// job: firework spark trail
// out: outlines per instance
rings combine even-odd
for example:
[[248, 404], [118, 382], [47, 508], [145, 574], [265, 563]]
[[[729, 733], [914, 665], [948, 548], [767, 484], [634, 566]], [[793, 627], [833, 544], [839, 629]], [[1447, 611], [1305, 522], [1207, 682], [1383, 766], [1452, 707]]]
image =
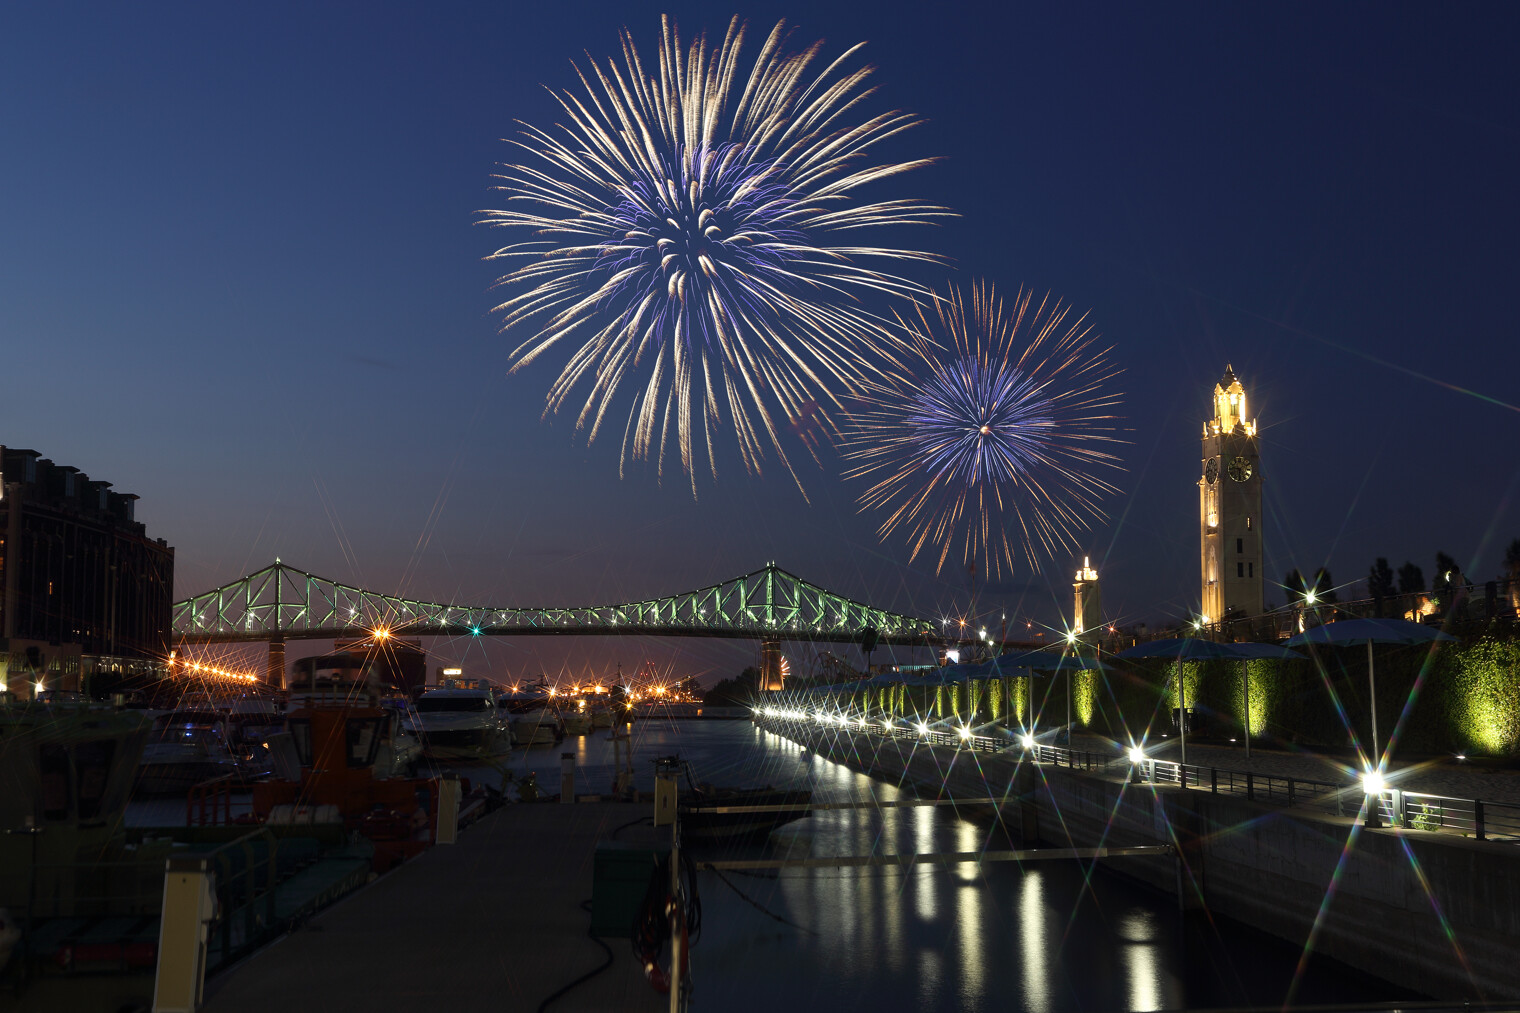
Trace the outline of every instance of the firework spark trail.
[[1121, 467], [1112, 449], [1121, 442], [1112, 410], [1119, 396], [1107, 388], [1119, 371], [1094, 344], [1096, 337], [1085, 315], [1075, 318], [1060, 301], [1022, 290], [1006, 304], [986, 282], [972, 286], [969, 301], [956, 289], [935, 301], [932, 313], [920, 306], [914, 319], [901, 321], [911, 336], [909, 354], [866, 379], [850, 407], [839, 446], [851, 466], [845, 477], [871, 482], [858, 499], [861, 509], [886, 513], [877, 533], [884, 539], [902, 528], [915, 559], [928, 545], [938, 549], [937, 573], [957, 546], [963, 563], [983, 562], [990, 576], [1012, 566], [1017, 549], [1038, 569], [1041, 555], [1075, 547], [1074, 534], [1105, 516], [1097, 501], [1118, 487], [1091, 472], [1096, 467]]
[[498, 306], [504, 332], [525, 325], [534, 332], [513, 350], [515, 373], [563, 342], [576, 345], [547, 396], [545, 415], [558, 412], [582, 383], [590, 387], [575, 424], [594, 442], [622, 384], [637, 388], [624, 429], [622, 459], [655, 457], [661, 475], [671, 431], [695, 496], [697, 443], [715, 477], [714, 435], [728, 413], [746, 468], [757, 474], [768, 448], [798, 478], [782, 446], [776, 412], [789, 421], [814, 415], [820, 400], [838, 405], [837, 385], [851, 389], [900, 343], [888, 320], [867, 309], [868, 296], [917, 298], [923, 289], [874, 265], [940, 259], [928, 253], [858, 244], [858, 230], [934, 221], [950, 212], [915, 199], [863, 199], [855, 192], [931, 161], [875, 162], [870, 149], [920, 122], [900, 110], [857, 119], [872, 68], [846, 69], [859, 45], [819, 69], [821, 44], [788, 53], [789, 28], [778, 22], [745, 74], [740, 65], [746, 29], [736, 17], [716, 47], [702, 33], [685, 45], [671, 19], [664, 18], [658, 62], [647, 66], [625, 28], [621, 59], [575, 68], [583, 91], [553, 93], [567, 119], [552, 132], [524, 123], [516, 146], [532, 158], [497, 175], [508, 206], [480, 212], [487, 225], [530, 230], [531, 237], [500, 248], [487, 259], [519, 264], [496, 283], [516, 293]]

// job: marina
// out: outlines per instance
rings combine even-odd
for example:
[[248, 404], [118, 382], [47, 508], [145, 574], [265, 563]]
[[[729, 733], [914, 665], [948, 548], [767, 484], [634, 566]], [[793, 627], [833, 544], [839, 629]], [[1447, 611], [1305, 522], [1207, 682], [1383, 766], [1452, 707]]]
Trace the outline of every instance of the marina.
[[[833, 867], [698, 873], [703, 933], [691, 951], [695, 1007], [757, 1012], [780, 1005], [853, 1009], [936, 1005], [950, 988], [967, 1010], [1155, 1009], [1277, 1003], [1297, 964], [1297, 949], [1244, 928], [1177, 913], [1175, 902], [1101, 866], [1089, 882], [1085, 866], [1071, 860], [853, 869]], [[650, 802], [511, 805], [463, 832], [456, 847], [431, 849], [211, 982], [207, 1010], [239, 1013], [304, 1002], [360, 1002], [369, 1009], [530, 1010], [608, 958], [588, 935], [598, 842], [629, 837], [651, 841]], [[677, 750], [707, 778], [732, 783], [742, 777], [808, 787], [818, 797], [858, 808], [822, 810], [777, 830], [766, 841], [697, 851], [698, 861], [822, 860], [841, 855], [982, 851], [1005, 839], [984, 807], [878, 807], [875, 802], [910, 802], [911, 796], [739, 720], [637, 725], [637, 787], [653, 793], [653, 757]], [[547, 1006], [552, 1011], [665, 1010], [669, 999], [651, 990], [624, 937], [611, 937], [611, 965]], [[1312, 961], [1300, 992], [1303, 1001], [1333, 1002], [1379, 994], [1391, 999], [1409, 995], [1331, 962]], [[589, 737], [573, 743], [578, 789], [598, 795], [617, 771], [608, 743]], [[557, 750], [532, 750], [520, 761], [540, 771], [557, 767]], [[342, 966], [364, 967], [364, 975], [330, 973]]]
[[703, 3], [133, 5], [86, 0], [8, 9], [0, 81], [5, 426], [0, 427], [0, 1013], [640, 1013], [1268, 1013], [1520, 1011], [1520, 467], [1513, 331], [1520, 144], [1520, 4], [1235, 5], [775, 4], [733, 14]]

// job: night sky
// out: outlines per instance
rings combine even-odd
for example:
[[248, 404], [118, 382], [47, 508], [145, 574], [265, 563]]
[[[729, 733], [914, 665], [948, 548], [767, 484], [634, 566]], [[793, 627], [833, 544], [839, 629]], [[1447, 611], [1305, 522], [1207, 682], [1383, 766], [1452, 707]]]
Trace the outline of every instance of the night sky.
[[[177, 598], [282, 559], [312, 572], [409, 597], [502, 605], [579, 605], [647, 598], [704, 586], [775, 561], [813, 582], [872, 603], [928, 616], [967, 608], [965, 570], [908, 563], [904, 545], [879, 542], [833, 458], [802, 470], [808, 503], [779, 467], [751, 479], [732, 455], [695, 501], [682, 476], [635, 463], [620, 481], [618, 434], [587, 448], [566, 417], [539, 420], [555, 362], [507, 376], [512, 345], [489, 313], [497, 267], [482, 260], [507, 238], [475, 223], [517, 119], [548, 126], [558, 111], [542, 86], [573, 86], [572, 58], [614, 56], [624, 24], [652, 52], [662, 12], [718, 34], [736, 12], [760, 35], [783, 16], [832, 55], [861, 40], [877, 70], [872, 111], [907, 108], [928, 122], [893, 142], [892, 157], [942, 160], [898, 182], [901, 192], [952, 206], [961, 217], [904, 238], [952, 260], [954, 270], [912, 269], [927, 284], [980, 277], [1060, 295], [1090, 314], [1120, 366], [1128, 444], [1107, 521], [1084, 536], [1114, 621], [1171, 621], [1198, 607], [1197, 442], [1213, 384], [1232, 362], [1262, 423], [1268, 577], [1327, 565], [1339, 585], [1361, 579], [1377, 555], [1433, 570], [1437, 550], [1453, 555], [1472, 579], [1491, 579], [1520, 528], [1515, 299], [1520, 290], [1520, 128], [1515, 5], [1096, 5], [750, 4], [742, 7], [624, 4], [16, 5], [0, 15], [0, 327], [6, 355], [0, 443], [33, 449], [141, 496], [137, 517], [177, 548]], [[484, 649], [440, 642], [437, 653], [498, 677], [656, 662], [713, 679], [755, 659], [748, 643], [515, 639]], [[1068, 610], [1076, 552], [982, 590], [980, 606], [1054, 626]]]

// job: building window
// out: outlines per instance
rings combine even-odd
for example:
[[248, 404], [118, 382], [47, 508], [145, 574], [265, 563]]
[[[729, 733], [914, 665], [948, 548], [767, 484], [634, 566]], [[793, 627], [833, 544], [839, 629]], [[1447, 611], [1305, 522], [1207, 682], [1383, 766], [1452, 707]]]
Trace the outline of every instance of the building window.
[[1254, 563], [1247, 563], [1247, 577], [1254, 577]]
[[1243, 538], [1236, 538], [1236, 546], [1237, 554], [1243, 554]]
[[1252, 519], [1249, 515], [1245, 519], [1247, 531], [1252, 529]]
[[1245, 563], [1237, 563], [1237, 577], [1245, 577]]

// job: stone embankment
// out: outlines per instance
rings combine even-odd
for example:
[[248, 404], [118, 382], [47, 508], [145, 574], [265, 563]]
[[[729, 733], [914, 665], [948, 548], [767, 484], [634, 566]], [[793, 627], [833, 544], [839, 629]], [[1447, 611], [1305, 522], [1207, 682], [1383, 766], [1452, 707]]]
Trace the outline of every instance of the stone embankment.
[[[1027, 844], [1073, 847], [1175, 844], [1181, 860], [1127, 858], [1110, 863], [1111, 868], [1179, 896], [1182, 906], [1233, 919], [1333, 958], [1396, 984], [1444, 999], [1508, 999], [1520, 997], [1520, 966], [1514, 941], [1520, 937], [1520, 842], [1484, 841], [1414, 829], [1369, 829], [1355, 818], [1269, 805], [1198, 789], [1133, 782], [1122, 776], [1028, 762], [1020, 752], [991, 754], [765, 718], [763, 727], [799, 742], [823, 756], [928, 797], [997, 798], [1003, 823]], [[1360, 798], [1348, 800], [1348, 811], [1356, 811]]]

